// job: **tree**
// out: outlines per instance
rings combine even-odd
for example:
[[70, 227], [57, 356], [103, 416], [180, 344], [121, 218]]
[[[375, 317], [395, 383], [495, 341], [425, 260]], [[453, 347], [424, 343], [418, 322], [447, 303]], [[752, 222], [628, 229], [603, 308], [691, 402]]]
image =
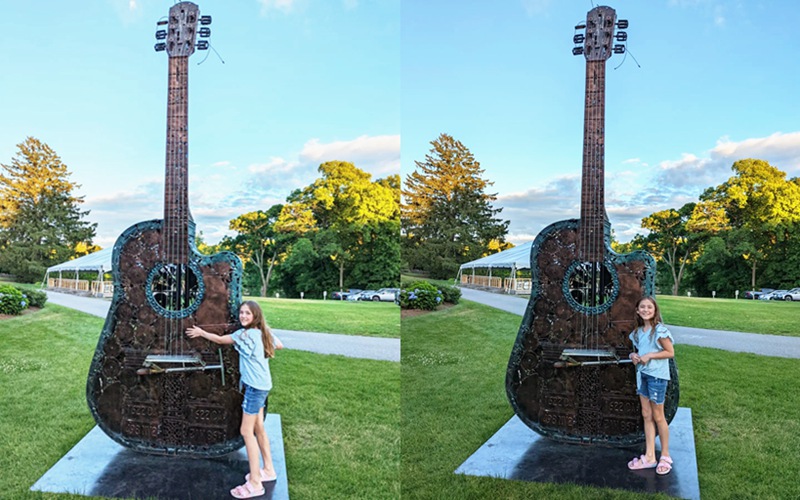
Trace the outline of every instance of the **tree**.
[[251, 267], [258, 273], [260, 285], [259, 296], [266, 296], [274, 266], [279, 254], [284, 249], [286, 237], [276, 231], [275, 224], [284, 206], [276, 203], [265, 212], [260, 210], [244, 214], [230, 221], [228, 228], [237, 232], [235, 237], [227, 237], [223, 239], [222, 246], [235, 252], [245, 263], [245, 267]]
[[728, 242], [728, 247], [748, 263], [750, 270], [750, 286], [755, 289], [757, 281], [757, 270], [760, 265], [767, 266], [779, 256], [786, 253], [785, 248], [792, 245], [792, 235], [796, 235], [795, 227], [800, 221], [800, 184], [797, 179], [786, 179], [786, 174], [765, 161], [756, 159], [743, 159], [731, 165], [735, 175], [719, 186], [707, 189], [703, 194], [688, 224], [690, 228], [702, 228], [707, 231], [717, 233]]
[[[359, 263], [359, 280], [369, 276], [399, 276], [399, 254], [391, 259], [365, 260], [365, 256], [381, 245], [393, 252], [385, 243], [387, 228], [397, 228], [399, 221], [399, 175], [373, 181], [370, 174], [359, 169], [349, 162], [333, 161], [321, 164], [318, 170], [322, 176], [309, 186], [290, 195], [276, 223], [276, 229], [311, 241], [315, 253], [333, 263], [338, 271], [338, 287], [343, 290], [346, 279], [345, 274]], [[324, 276], [328, 276], [326, 264], [316, 268], [321, 273], [315, 287], [325, 286]], [[312, 254], [304, 245], [303, 249], [306, 263]], [[396, 283], [396, 278], [382, 286]], [[357, 282], [363, 287], [366, 282]]]
[[70, 172], [58, 155], [46, 144], [29, 136], [25, 141], [17, 145], [19, 151], [9, 165], [1, 163], [0, 184], [0, 271], [14, 273], [21, 281], [34, 282], [42, 279], [48, 267], [68, 260], [96, 247], [92, 245], [96, 224], [81, 220], [90, 212], [78, 210], [84, 198], [74, 196], [73, 191], [80, 186], [69, 180]]
[[406, 189], [402, 191], [405, 202], [401, 206], [403, 252], [409, 266], [427, 271], [434, 277], [446, 278], [454, 276], [460, 264], [479, 257], [491, 251], [490, 245], [503, 245], [509, 222], [494, 217], [503, 210], [493, 208], [491, 203], [496, 200], [496, 194], [489, 194], [484, 191], [493, 184], [481, 177], [484, 172], [469, 150], [460, 142], [446, 134], [442, 134], [432, 142], [432, 148], [423, 161], [415, 161], [416, 170], [406, 177]]
[[686, 225], [694, 211], [696, 203], [687, 203], [678, 210], [670, 209], [656, 212], [642, 219], [642, 227], [650, 230], [650, 234], [644, 239], [647, 250], [656, 255], [657, 260], [666, 263], [670, 270], [672, 281], [672, 295], [677, 295], [687, 264], [693, 261], [697, 256], [696, 252], [702, 241], [700, 234], [691, 232]]

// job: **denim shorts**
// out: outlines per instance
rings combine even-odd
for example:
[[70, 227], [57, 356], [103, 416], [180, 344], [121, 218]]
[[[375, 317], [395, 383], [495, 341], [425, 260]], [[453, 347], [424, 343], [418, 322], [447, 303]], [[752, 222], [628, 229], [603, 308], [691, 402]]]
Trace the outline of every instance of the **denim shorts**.
[[246, 384], [243, 384], [245, 389], [244, 394], [244, 399], [242, 404], [243, 412], [250, 415], [256, 415], [259, 413], [260, 409], [264, 407], [267, 396], [268, 396], [269, 390], [262, 390], [256, 389]]
[[637, 392], [651, 401], [656, 404], [664, 404], [665, 400], [667, 385], [669, 380], [658, 378], [642, 373], [641, 376], [641, 384]]

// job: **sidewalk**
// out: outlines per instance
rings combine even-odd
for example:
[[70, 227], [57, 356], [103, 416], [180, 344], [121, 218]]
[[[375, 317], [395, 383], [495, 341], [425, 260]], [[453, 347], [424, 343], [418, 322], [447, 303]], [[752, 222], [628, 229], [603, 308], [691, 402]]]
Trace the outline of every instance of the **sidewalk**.
[[[324, 354], [336, 354], [351, 357], [400, 362], [400, 339], [371, 337], [362, 336], [272, 329], [287, 349], [295, 349]], [[106, 317], [111, 304], [109, 300], [86, 297], [47, 291], [48, 301], [55, 304], [74, 309], [102, 318]]]
[[[800, 338], [794, 337], [714, 330], [667, 325], [674, 336], [676, 344], [683, 344], [714, 348], [737, 352], [746, 352], [762, 355], [789, 358], [800, 358]], [[461, 287], [462, 297], [467, 300], [479, 303], [521, 316], [523, 316], [529, 300], [515, 296], [475, 290]]]

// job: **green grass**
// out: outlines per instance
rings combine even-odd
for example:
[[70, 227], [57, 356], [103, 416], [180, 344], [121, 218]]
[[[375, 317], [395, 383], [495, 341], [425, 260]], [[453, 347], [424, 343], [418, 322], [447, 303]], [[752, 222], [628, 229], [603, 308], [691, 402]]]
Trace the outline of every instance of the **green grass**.
[[[322, 355], [284, 349], [271, 363], [275, 386], [270, 399], [270, 412], [281, 414], [291, 496], [297, 499], [333, 498], [393, 499], [399, 497], [400, 419], [400, 368], [397, 363]], [[104, 320], [50, 303], [40, 311], [0, 321], [0, 392], [3, 398], [0, 415], [0, 498], [86, 498], [78, 495], [54, 495], [28, 491], [31, 485], [80, 440], [95, 424], [87, 408], [84, 391], [89, 364]]]
[[256, 297], [244, 297], [248, 300], [255, 300], [262, 306], [267, 321], [271, 327], [290, 330], [397, 338], [400, 338], [400, 309], [396, 304], [387, 302], [355, 301], [280, 299]]
[[711, 329], [792, 336], [796, 337], [800, 336], [800, 304], [793, 302], [699, 298], [659, 295], [657, 298], [665, 323], [672, 325]]
[[[402, 497], [412, 499], [463, 498], [488, 498], [631, 499], [643, 498], [640, 493], [565, 485], [536, 483], [457, 475], [453, 471], [502, 426], [514, 414], [505, 396], [504, 381], [507, 362], [520, 322], [521, 317], [467, 301], [446, 310], [403, 320], [403, 350], [401, 371], [403, 452], [401, 461]], [[681, 376], [681, 406], [692, 408], [701, 494], [703, 498], [783, 499], [800, 497], [800, 484], [797, 480], [797, 464], [800, 459], [800, 391], [795, 390], [792, 381], [800, 379], [800, 360], [765, 357], [678, 344], [675, 353]]]

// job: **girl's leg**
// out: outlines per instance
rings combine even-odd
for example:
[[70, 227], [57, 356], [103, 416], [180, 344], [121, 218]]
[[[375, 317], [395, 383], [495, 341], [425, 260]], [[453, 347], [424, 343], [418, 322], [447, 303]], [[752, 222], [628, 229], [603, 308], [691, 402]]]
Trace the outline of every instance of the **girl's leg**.
[[661, 456], [670, 456], [669, 449], [669, 427], [664, 414], [664, 404], [656, 404], [651, 402], [650, 405], [652, 412], [653, 419], [657, 427], [662, 449]]
[[260, 410], [255, 422], [255, 434], [263, 459], [264, 467], [267, 477], [261, 479], [271, 479], [275, 477], [276, 473], [273, 464], [271, 453], [269, 440], [264, 425], [264, 410], [263, 406]]
[[[648, 463], [656, 462], [655, 449], [656, 426], [654, 421], [652, 408], [650, 400], [640, 394], [639, 396], [641, 405], [644, 424], [644, 428], [646, 441], [646, 448], [645, 455]], [[663, 404], [662, 406], [662, 418], [663, 416]]]
[[240, 431], [244, 440], [250, 471], [249, 484], [258, 491], [262, 489], [260, 473], [259, 452], [259, 446], [255, 434], [256, 421], [260, 415], [250, 415], [243, 412]]

